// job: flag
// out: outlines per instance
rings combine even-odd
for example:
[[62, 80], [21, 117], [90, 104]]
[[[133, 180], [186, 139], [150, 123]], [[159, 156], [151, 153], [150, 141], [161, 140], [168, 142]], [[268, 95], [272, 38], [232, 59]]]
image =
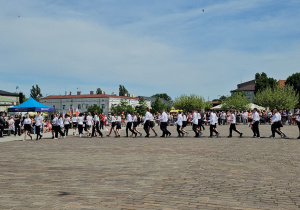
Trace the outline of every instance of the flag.
[[80, 112], [79, 111], [77, 107], [76, 109], [76, 116], [78, 116]]
[[109, 131], [109, 128], [106, 128], [107, 131]]

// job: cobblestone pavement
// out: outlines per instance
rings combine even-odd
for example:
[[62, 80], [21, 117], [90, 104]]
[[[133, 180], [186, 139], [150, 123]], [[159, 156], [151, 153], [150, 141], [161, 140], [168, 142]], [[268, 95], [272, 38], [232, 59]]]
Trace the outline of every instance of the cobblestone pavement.
[[[185, 138], [92, 138], [67, 137], [66, 139], [43, 139], [39, 141], [17, 141], [0, 143], [0, 209], [141, 209], [292, 209], [298, 209], [300, 205], [300, 141], [295, 139], [298, 135], [298, 130], [296, 126], [284, 126], [284, 130], [292, 139], [273, 139], [265, 138], [257, 139], [247, 138], [251, 136], [250, 128], [240, 125], [236, 127], [243, 132], [246, 138], [238, 138], [234, 132], [234, 138], [227, 139], [229, 125], [217, 127], [221, 133], [221, 138], [208, 139], [208, 128], [204, 132], [205, 137], [197, 138], [192, 138], [193, 134]], [[270, 136], [270, 125], [260, 126], [262, 135]], [[175, 137], [175, 127], [170, 127], [171, 131]]]

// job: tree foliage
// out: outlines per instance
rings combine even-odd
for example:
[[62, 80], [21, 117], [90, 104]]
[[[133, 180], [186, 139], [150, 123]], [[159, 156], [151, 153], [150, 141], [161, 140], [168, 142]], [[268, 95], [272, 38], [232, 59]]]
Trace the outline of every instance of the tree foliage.
[[112, 112], [118, 114], [116, 113], [120, 113], [124, 112], [124, 114], [127, 114], [125, 113], [130, 112], [130, 114], [133, 114], [134, 113], [134, 109], [133, 106], [129, 105], [127, 100], [123, 99], [121, 99], [120, 103], [118, 105], [114, 104], [112, 105], [111, 110]]
[[144, 98], [143, 97], [139, 97], [139, 105], [135, 107], [135, 111], [141, 115], [143, 116], [144, 114], [145, 116], [146, 110], [147, 105]]
[[[97, 94], [102, 94], [102, 89], [101, 88], [97, 88], [96, 93]], [[104, 92], [103, 90], [104, 94], [106, 93]]]
[[274, 110], [272, 109], [286, 110], [290, 110], [294, 109], [299, 99], [299, 94], [297, 94], [293, 87], [288, 85], [285, 85], [285, 87], [281, 88], [278, 85], [273, 88], [269, 87], [263, 91], [259, 91], [256, 95], [255, 98], [255, 102], [259, 105], [265, 107], [269, 107], [269, 109]]
[[300, 73], [295, 73], [293, 74], [287, 78], [286, 83], [285, 81], [285, 85], [288, 85], [293, 87], [297, 94], [300, 94]]
[[235, 93], [225, 99], [222, 104], [222, 109], [226, 110], [233, 109], [240, 110], [240, 111], [244, 110], [248, 110], [250, 108], [249, 104], [251, 103], [251, 99], [247, 96], [245, 92], [238, 92], [236, 93]]
[[39, 100], [42, 96], [41, 90], [38, 85], [35, 86], [33, 85], [31, 90], [29, 91], [31, 92], [30, 95], [32, 98], [38, 101], [39, 101]]
[[153, 97], [157, 98], [158, 96], [158, 98], [162, 98], [169, 102], [173, 101], [172, 100], [170, 96], [165, 93], [160, 93], [162, 94], [157, 94], [150, 96]]
[[96, 104], [93, 105], [88, 107], [87, 111], [91, 113], [93, 116], [95, 112], [96, 110], [98, 114], [103, 113], [103, 109], [99, 106]]
[[255, 75], [255, 81], [256, 79], [255, 88], [255, 95], [258, 91], [262, 91], [268, 88], [268, 87], [273, 88], [277, 86], [278, 82], [278, 81], [273, 78], [269, 78], [266, 73], [262, 72], [261, 74], [257, 73]]
[[182, 95], [178, 97], [177, 96], [173, 102], [173, 106], [177, 109], [185, 111], [189, 111], [196, 110], [205, 109], [206, 105], [204, 98], [202, 96], [194, 95], [196, 94], [194, 94], [188, 95]]
[[150, 110], [154, 113], [161, 112], [162, 109], [165, 109], [168, 113], [171, 109], [171, 107], [164, 103], [163, 103], [159, 97], [157, 97], [155, 101], [151, 104], [151, 109], [153, 110]]
[[119, 85], [119, 96], [127, 96], [127, 94], [129, 94], [128, 90], [122, 85]]

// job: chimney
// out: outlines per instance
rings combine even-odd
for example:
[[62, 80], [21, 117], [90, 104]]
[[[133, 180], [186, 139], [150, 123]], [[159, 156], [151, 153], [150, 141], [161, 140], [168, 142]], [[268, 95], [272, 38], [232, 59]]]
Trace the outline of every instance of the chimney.
[[104, 91], [101, 91], [101, 94], [104, 94]]
[[71, 90], [69, 95], [73, 95], [72, 94]]
[[115, 91], [114, 93], [113, 91], [111, 95], [115, 95]]
[[94, 95], [94, 91], [90, 91], [90, 95]]
[[65, 91], [65, 95], [67, 95], [67, 91]]
[[77, 91], [77, 95], [81, 95], [81, 91]]

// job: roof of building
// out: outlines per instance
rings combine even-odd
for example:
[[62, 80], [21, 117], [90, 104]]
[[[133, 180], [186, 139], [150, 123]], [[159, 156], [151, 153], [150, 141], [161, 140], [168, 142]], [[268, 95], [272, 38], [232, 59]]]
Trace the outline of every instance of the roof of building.
[[239, 88], [231, 91], [231, 92], [235, 92], [250, 91], [255, 91], [255, 84], [248, 84], [250, 85], [246, 85]]
[[108, 97], [115, 98], [130, 99], [134, 99], [138, 100], [140, 98], [138, 97], [119, 96], [113, 95], [99, 94], [87, 94], [83, 95], [52, 95], [41, 98], [42, 99], [64, 99], [81, 98], [110, 98]]
[[0, 95], [5, 96], [19, 96], [19, 94], [15, 93], [8, 92], [6, 91], [0, 90]]

